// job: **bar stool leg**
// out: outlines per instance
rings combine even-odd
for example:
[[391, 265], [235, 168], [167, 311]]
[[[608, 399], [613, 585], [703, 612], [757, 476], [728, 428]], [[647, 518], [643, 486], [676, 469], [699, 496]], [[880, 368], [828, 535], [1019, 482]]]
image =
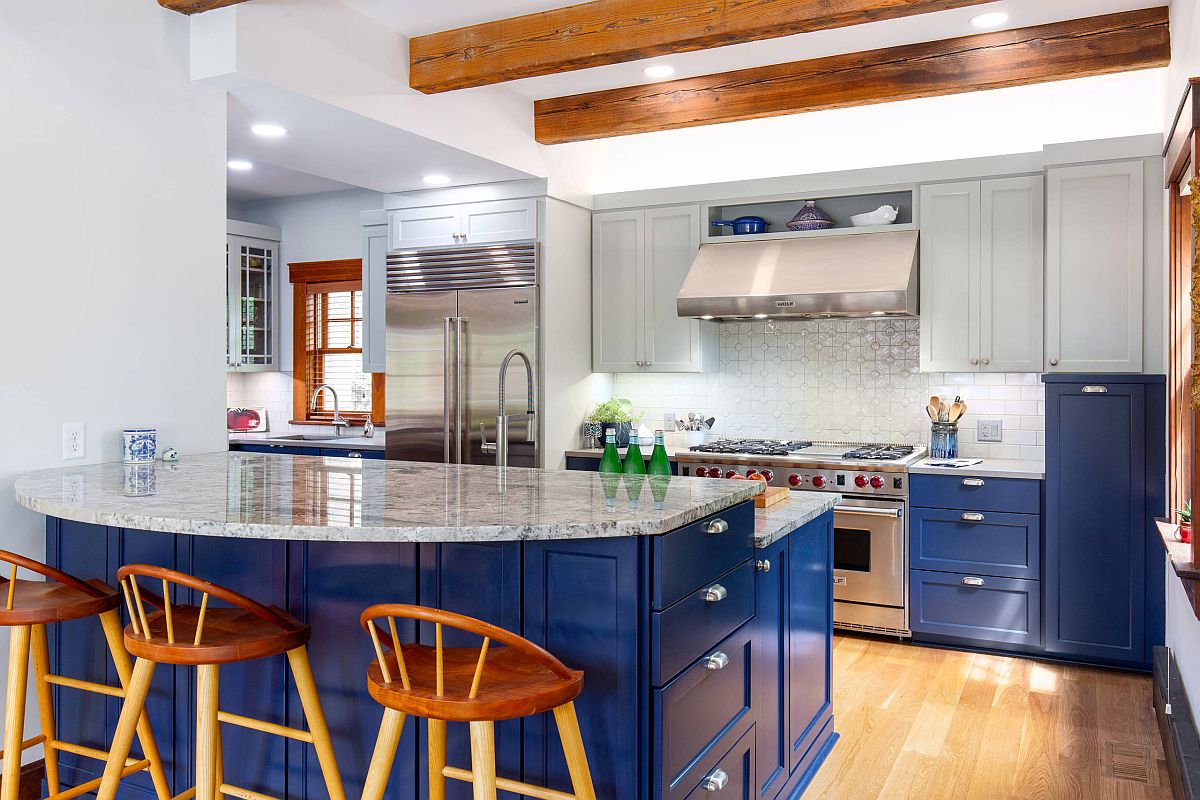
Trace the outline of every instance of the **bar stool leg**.
[[576, 800], [597, 800], [573, 702], [569, 702], [553, 710], [572, 783]]
[[31, 626], [10, 626], [9, 658], [7, 683], [2, 786], [0, 797], [4, 800], [17, 800], [20, 780], [25, 703], [31, 639]]
[[472, 759], [473, 787], [473, 800], [497, 800], [495, 757], [494, 723], [490, 721], [469, 722]]
[[[100, 615], [101, 624], [118, 677], [121, 687], [127, 689], [130, 682], [133, 669], [132, 658], [124, 646], [122, 629], [119, 612], [114, 609]], [[148, 715], [143, 711], [137, 726], [137, 734], [143, 755], [150, 762], [149, 771], [158, 800], [171, 800], [172, 795], [158, 747]], [[47, 776], [49, 776], [49, 763], [47, 759]]]
[[407, 715], [393, 709], [385, 708], [377, 740], [363, 788], [362, 800], [382, 800], [391, 771], [401, 735]]
[[330, 800], [346, 800], [345, 793], [329, 731], [313, 676], [306, 646], [303, 645], [286, 653], [297, 688], [325, 782]]
[[443, 720], [428, 719], [428, 753], [429, 775], [429, 800], [446, 800], [446, 779], [443, 773], [446, 763], [446, 729], [447, 723]]
[[96, 800], [114, 800], [132, 743], [134, 735], [144, 714], [145, 702], [157, 663], [146, 659], [138, 659], [133, 668], [129, 682], [125, 689], [125, 696], [109, 755], [96, 796]]
[[214, 781], [217, 800], [222, 800], [225, 796], [221, 789], [224, 784], [223, 755], [223, 747], [220, 723], [218, 719], [215, 736], [214, 769]]
[[46, 676], [49, 672], [49, 655], [46, 625], [35, 625], [32, 630], [32, 659], [42, 732], [45, 738], [43, 755], [46, 781], [49, 794], [54, 795], [61, 791], [58, 764], [58, 751], [52, 744], [56, 739], [56, 730], [52, 691], [51, 686], [46, 680]]
[[216, 747], [219, 706], [219, 665], [200, 665], [196, 667], [197, 673], [196, 764], [196, 800], [216, 800]]

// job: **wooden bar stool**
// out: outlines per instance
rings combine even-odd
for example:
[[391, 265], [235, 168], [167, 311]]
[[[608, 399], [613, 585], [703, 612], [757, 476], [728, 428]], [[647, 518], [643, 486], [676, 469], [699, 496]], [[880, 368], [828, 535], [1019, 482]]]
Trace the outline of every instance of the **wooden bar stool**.
[[[310, 628], [279, 608], [264, 606], [236, 592], [177, 571], [138, 563], [120, 568], [118, 578], [132, 622], [124, 630], [124, 646], [137, 658], [118, 722], [111, 751], [97, 796], [98, 800], [114, 800], [121, 763], [127, 754], [137, 718], [141, 715], [155, 667], [160, 663], [197, 667], [196, 775], [194, 788], [179, 795], [177, 799], [218, 800], [223, 794], [247, 800], [271, 800], [265, 795], [224, 782], [220, 727], [221, 722], [310, 743], [316, 751], [330, 800], [346, 800], [329, 732], [313, 678], [307, 650]], [[219, 671], [222, 664], [238, 663], [286, 653], [309, 727], [307, 731], [219, 710]], [[170, 596], [172, 584], [201, 593], [200, 606], [172, 603]], [[162, 596], [140, 585], [138, 578], [147, 578], [161, 584]], [[209, 606], [211, 597], [229, 607]], [[156, 609], [147, 614], [146, 603]]]
[[[0, 560], [12, 566], [9, 578], [0, 578], [0, 591], [6, 591], [6, 604], [0, 612], [0, 625], [10, 629], [1, 800], [14, 800], [18, 797], [22, 751], [41, 743], [43, 747], [48, 800], [67, 800], [94, 791], [102, 783], [99, 778], [63, 791], [59, 781], [58, 752], [64, 752], [108, 762], [110, 753], [57, 739], [51, 686], [57, 686], [123, 698], [133, 670], [131, 659], [122, 644], [119, 612], [120, 594], [101, 580], [84, 581], [39, 562], [0, 549]], [[46, 625], [98, 616], [118, 675], [121, 688], [50, 673]], [[170, 800], [171, 793], [148, 717], [142, 712], [131, 718], [130, 741], [135, 728], [144, 754], [141, 759], [128, 759], [128, 743], [113, 769], [114, 792], [119, 780], [143, 769], [150, 773], [158, 800]], [[42, 733], [22, 742], [29, 663], [31, 652]], [[26, 580], [17, 578], [18, 567], [42, 576], [48, 580]]]
[[[371, 636], [378, 658], [368, 667], [368, 688], [372, 697], [386, 708], [363, 792], [363, 800], [382, 800], [407, 714], [428, 719], [429, 800], [445, 800], [446, 778], [472, 783], [474, 800], [496, 800], [498, 789], [544, 800], [595, 800], [595, 794], [573, 702], [582, 690], [583, 672], [569, 669], [546, 650], [511, 632], [470, 617], [415, 605], [374, 605], [363, 612], [359, 621]], [[494, 722], [528, 716], [553, 710], [575, 794], [545, 788], [496, 776]], [[446, 722], [469, 722], [472, 760], [472, 770], [446, 765]], [[435, 647], [398, 643], [396, 617], [435, 623]], [[482, 637], [480, 648], [443, 648], [443, 625]], [[381, 630], [376, 621], [386, 617], [386, 630]], [[489, 650], [492, 641], [505, 646]]]

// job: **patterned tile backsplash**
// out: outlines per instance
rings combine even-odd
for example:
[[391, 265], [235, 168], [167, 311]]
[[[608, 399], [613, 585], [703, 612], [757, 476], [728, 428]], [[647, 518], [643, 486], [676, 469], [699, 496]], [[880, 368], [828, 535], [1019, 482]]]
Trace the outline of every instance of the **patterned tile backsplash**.
[[[919, 321], [891, 319], [725, 323], [720, 326], [720, 371], [706, 374], [616, 374], [614, 394], [631, 400], [644, 415], [647, 427], [661, 427], [664, 414], [698, 411], [717, 418], [714, 435], [732, 436], [916, 443], [928, 444], [929, 422], [925, 408], [932, 393], [950, 400], [960, 394], [970, 409], [959, 423], [960, 456], [1045, 460], [1045, 392], [1036, 373], [921, 373], [919, 369]], [[978, 420], [1001, 420], [1003, 441], [997, 444], [977, 442]]]

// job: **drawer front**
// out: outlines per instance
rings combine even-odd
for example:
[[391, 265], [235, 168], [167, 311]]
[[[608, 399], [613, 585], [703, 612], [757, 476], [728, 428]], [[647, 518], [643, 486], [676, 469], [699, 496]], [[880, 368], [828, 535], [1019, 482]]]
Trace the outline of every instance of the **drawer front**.
[[914, 634], [923, 633], [994, 643], [1036, 646], [1041, 643], [1041, 610], [1039, 581], [911, 570], [910, 626]]
[[[662, 777], [656, 794], [660, 800], [683, 800], [729, 748], [753, 723], [751, 701], [752, 625], [745, 625], [710, 651], [667, 685], [653, 692], [654, 717], [657, 722], [654, 750], [654, 773]], [[721, 667], [711, 669], [708, 661], [710, 657]]]
[[340, 448], [322, 448], [320, 452], [323, 457], [333, 457], [354, 458], [372, 460], [382, 460], [385, 454], [381, 451], [344, 449]]
[[321, 454], [320, 449], [315, 447], [297, 446], [274, 444], [261, 444], [235, 443], [230, 445], [230, 449], [242, 452], [254, 453], [288, 455], [304, 455], [317, 456]]
[[709, 584], [699, 589], [664, 611], [651, 613], [652, 650], [651, 677], [654, 685], [662, 685], [753, 617], [755, 612], [753, 563], [748, 561]]
[[1040, 575], [1041, 517], [1036, 515], [916, 508], [912, 510], [910, 534], [912, 569], [975, 574], [998, 577], [1038, 579]]
[[752, 727], [737, 742], [734, 746], [701, 780], [699, 785], [687, 796], [687, 800], [754, 800], [754, 791], [752, 777], [755, 773], [755, 731]]
[[1041, 481], [1025, 479], [979, 477], [970, 475], [936, 476], [917, 474], [910, 476], [910, 505], [921, 507], [1019, 513], [1040, 514]]
[[753, 501], [747, 501], [673, 532], [653, 538], [654, 574], [652, 589], [653, 610], [662, 610], [695, 591], [711, 583], [737, 565], [751, 558], [753, 553], [754, 511]]

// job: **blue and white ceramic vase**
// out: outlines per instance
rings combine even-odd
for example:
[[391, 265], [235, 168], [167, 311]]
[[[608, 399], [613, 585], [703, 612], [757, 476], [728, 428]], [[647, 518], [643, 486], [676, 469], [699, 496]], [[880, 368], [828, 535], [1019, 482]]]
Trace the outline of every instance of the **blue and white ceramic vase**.
[[800, 232], [824, 230], [835, 227], [836, 223], [822, 210], [817, 206], [815, 201], [805, 201], [804, 207], [785, 225], [790, 231]]
[[126, 464], [124, 468], [125, 472], [124, 483], [124, 496], [139, 497], [152, 496], [156, 493], [157, 483], [156, 465], [152, 463]]
[[154, 462], [156, 457], [157, 439], [156, 429], [150, 428], [131, 428], [123, 430], [123, 461], [127, 464], [142, 464]]

